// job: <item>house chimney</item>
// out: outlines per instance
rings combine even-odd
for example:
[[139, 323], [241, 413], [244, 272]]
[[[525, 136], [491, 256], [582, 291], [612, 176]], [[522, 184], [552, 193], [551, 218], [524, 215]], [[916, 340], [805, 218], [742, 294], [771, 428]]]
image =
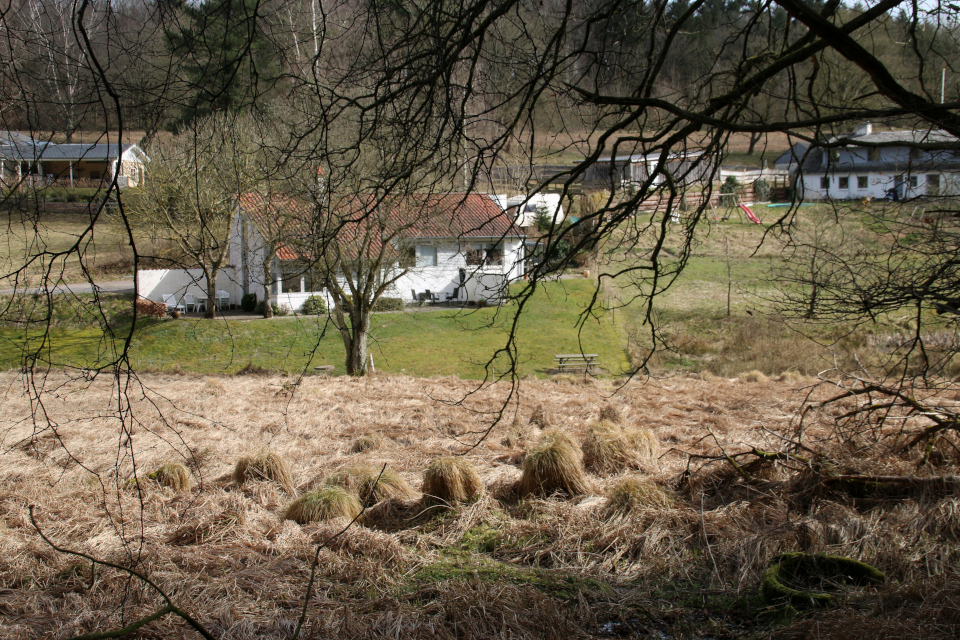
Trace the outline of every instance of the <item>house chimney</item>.
[[871, 134], [873, 130], [872, 125], [869, 121], [857, 127], [855, 132], [855, 136], [862, 136]]

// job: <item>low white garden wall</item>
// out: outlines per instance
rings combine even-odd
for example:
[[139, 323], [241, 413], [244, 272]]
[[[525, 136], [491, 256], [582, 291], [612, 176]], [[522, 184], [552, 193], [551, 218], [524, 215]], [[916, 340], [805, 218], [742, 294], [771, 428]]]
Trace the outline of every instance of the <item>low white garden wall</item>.
[[[187, 292], [196, 295], [206, 293], [206, 280], [201, 269], [159, 269], [155, 270], [140, 270], [137, 274], [137, 283], [139, 295], [144, 298], [157, 302], [163, 302], [162, 295], [173, 294], [180, 300]], [[217, 280], [217, 289], [224, 290], [230, 294], [230, 303], [238, 306], [242, 293], [241, 286], [236, 277], [235, 269], [231, 267], [226, 267], [219, 272]]]

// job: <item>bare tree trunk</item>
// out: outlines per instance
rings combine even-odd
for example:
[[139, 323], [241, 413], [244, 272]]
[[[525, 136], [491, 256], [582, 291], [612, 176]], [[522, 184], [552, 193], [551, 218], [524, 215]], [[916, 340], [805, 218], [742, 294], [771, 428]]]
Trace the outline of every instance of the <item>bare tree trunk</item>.
[[369, 312], [362, 309], [356, 309], [350, 313], [352, 327], [346, 330], [341, 329], [347, 354], [346, 361], [347, 374], [355, 376], [363, 376], [367, 374], [368, 360], [368, 335], [370, 319]]
[[207, 271], [205, 268], [204, 273], [207, 283], [207, 305], [204, 317], [210, 319], [216, 318], [216, 306], [217, 302], [216, 291], [216, 282], [219, 269], [214, 268]]
[[[271, 267], [272, 259], [266, 259], [263, 264], [264, 278], [263, 313], [263, 318], [272, 318], [273, 316], [272, 302], [271, 293], [273, 276]], [[269, 256], [273, 256], [272, 250]]]

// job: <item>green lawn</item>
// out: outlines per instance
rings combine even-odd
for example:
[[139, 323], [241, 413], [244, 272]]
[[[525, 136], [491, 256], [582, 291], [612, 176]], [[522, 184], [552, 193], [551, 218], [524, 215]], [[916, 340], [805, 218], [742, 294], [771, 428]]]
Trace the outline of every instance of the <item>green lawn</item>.
[[[234, 321], [190, 319], [145, 321], [137, 328], [129, 355], [135, 369], [208, 373], [233, 373], [248, 365], [293, 373], [319, 364], [334, 364], [337, 372], [343, 373], [344, 351], [340, 335], [316, 317], [295, 317]], [[449, 309], [375, 314], [372, 323], [371, 349], [377, 371], [423, 376], [456, 375], [465, 378], [483, 378], [485, 364], [506, 342], [508, 329], [516, 314], [517, 306], [466, 310]], [[628, 365], [623, 340], [612, 320], [605, 317], [589, 321], [578, 332], [577, 319], [593, 293], [591, 281], [576, 279], [545, 284], [525, 307], [517, 333], [520, 361], [517, 368], [521, 375], [540, 374], [552, 367], [554, 354], [582, 350], [599, 354], [602, 366], [616, 374]], [[124, 337], [122, 328], [114, 340], [107, 340], [101, 331], [82, 327], [58, 327], [52, 330], [49, 347], [42, 352], [40, 360], [58, 366], [90, 367], [114, 357]], [[0, 365], [6, 368], [20, 367], [23, 345], [38, 347], [38, 337], [26, 343], [24, 330], [8, 327], [0, 329]], [[509, 363], [502, 356], [493, 364], [496, 373], [504, 373]]]

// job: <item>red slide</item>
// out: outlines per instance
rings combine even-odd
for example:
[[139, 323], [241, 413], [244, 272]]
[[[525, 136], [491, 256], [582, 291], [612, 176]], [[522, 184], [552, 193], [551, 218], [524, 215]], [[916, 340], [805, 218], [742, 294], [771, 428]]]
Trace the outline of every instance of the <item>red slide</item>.
[[745, 212], [749, 220], [756, 224], [761, 224], [761, 220], [743, 203], [739, 203], [739, 207]]

